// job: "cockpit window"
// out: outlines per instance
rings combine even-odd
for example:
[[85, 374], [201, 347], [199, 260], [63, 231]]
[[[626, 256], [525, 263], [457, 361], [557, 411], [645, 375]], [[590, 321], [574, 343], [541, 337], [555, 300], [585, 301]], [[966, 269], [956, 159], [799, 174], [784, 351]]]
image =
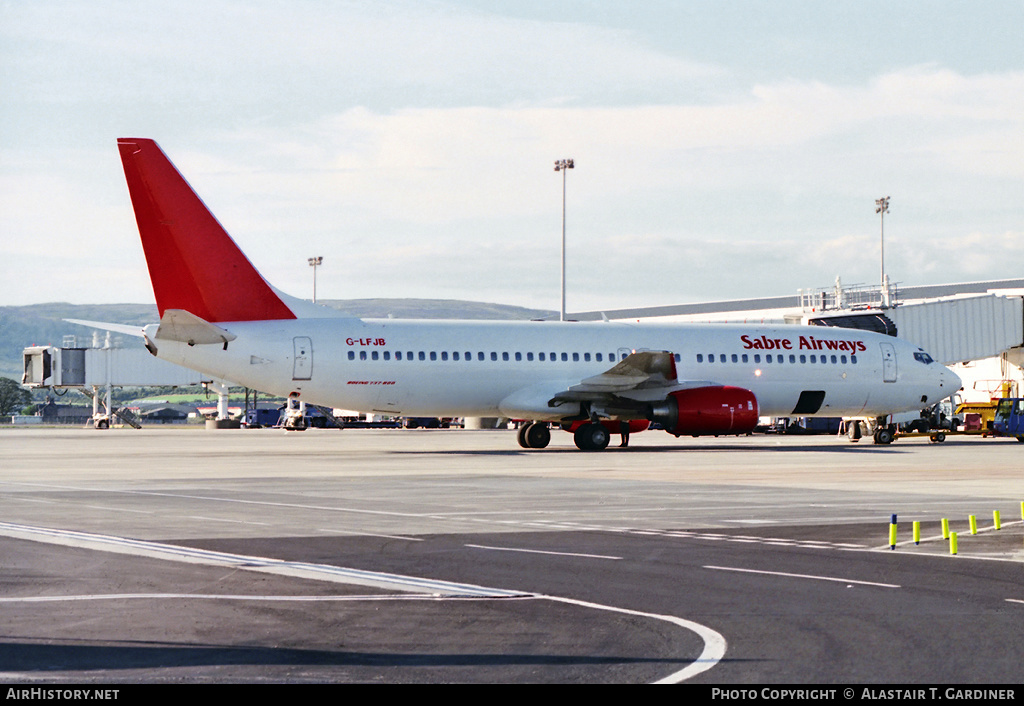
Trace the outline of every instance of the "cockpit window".
[[930, 364], [934, 362], [933, 358], [927, 353], [921, 350], [919, 350], [914, 353], [914, 359], [922, 363], [926, 364]]

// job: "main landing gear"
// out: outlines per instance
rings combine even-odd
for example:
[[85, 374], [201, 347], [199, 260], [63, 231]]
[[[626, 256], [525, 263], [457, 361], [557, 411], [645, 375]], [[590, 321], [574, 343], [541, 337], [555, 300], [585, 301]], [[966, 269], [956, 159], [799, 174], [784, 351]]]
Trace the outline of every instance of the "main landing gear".
[[520, 446], [524, 448], [540, 449], [544, 448], [549, 444], [551, 436], [550, 430], [546, 422], [526, 422], [518, 429], [517, 439]]
[[599, 423], [590, 422], [582, 425], [574, 432], [574, 439], [575, 443], [580, 450], [589, 451], [599, 451], [604, 449], [608, 446], [610, 439], [610, 433], [606, 427]]

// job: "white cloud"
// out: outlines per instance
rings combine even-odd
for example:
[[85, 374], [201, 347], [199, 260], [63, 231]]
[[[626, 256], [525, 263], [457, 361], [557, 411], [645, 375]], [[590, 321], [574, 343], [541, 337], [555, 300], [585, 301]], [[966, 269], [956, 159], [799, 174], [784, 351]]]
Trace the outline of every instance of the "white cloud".
[[[570, 299], [580, 308], [675, 301], [789, 292], [798, 287], [876, 280], [874, 198], [891, 193], [893, 277], [908, 282], [974, 279], [990, 264], [993, 278], [1020, 273], [1024, 255], [1009, 246], [996, 258], [958, 252], [971, 233], [1019, 233], [1024, 155], [1024, 72], [1000, 66], [972, 75], [935, 62], [844, 80], [772, 78], [771, 65], [751, 76], [675, 47], [660, 50], [643, 32], [589, 23], [510, 18], [442, 3], [211, 2], [150, 5], [144, 14], [128, 3], [39, 2], [5, 6], [0, 30], [5, 102], [0, 114], [6, 137], [0, 152], [0, 223], [6, 250], [31, 272], [48, 267], [29, 259], [30, 244], [45, 237], [53, 250], [81, 257], [82, 272], [121, 265], [119, 282], [138, 283], [136, 238], [112, 139], [122, 133], [155, 137], [269, 279], [300, 294], [308, 285], [307, 255], [324, 254], [321, 296], [456, 296], [552, 306], [557, 299], [561, 185], [552, 160], [574, 156], [578, 167], [568, 174]], [[123, 299], [68, 271], [68, 299]]]

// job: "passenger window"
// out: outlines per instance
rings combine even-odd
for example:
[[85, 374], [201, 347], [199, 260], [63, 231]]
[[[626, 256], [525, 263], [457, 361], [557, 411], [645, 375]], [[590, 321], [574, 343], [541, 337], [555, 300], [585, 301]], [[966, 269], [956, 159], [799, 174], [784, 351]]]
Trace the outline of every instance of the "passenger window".
[[497, 352], [492, 351], [490, 354], [491, 361], [497, 361]]
[[424, 351], [420, 351], [418, 355], [418, 357], [420, 361], [424, 361], [426, 360], [426, 356]]
[[348, 352], [348, 359], [350, 360], [354, 360], [355, 358], [355, 352], [351, 350], [349, 351]]
[[735, 363], [739, 362], [737, 354], [732, 354], [731, 359], [733, 363]]
[[366, 351], [360, 351], [359, 358], [360, 356], [360, 360], [364, 360], [364, 362], [367, 358]]
[[509, 357], [509, 353], [507, 352], [503, 352], [502, 355], [502, 360], [507, 362], [510, 358]]
[[696, 362], [698, 363], [702, 363], [703, 361], [703, 354], [696, 354]]
[[448, 353], [447, 351], [443, 351], [442, 353], [441, 351], [441, 360], [443, 361], [447, 361], [448, 359]]
[[372, 351], [371, 355], [371, 359], [375, 361], [379, 359], [379, 355], [378, 351]]

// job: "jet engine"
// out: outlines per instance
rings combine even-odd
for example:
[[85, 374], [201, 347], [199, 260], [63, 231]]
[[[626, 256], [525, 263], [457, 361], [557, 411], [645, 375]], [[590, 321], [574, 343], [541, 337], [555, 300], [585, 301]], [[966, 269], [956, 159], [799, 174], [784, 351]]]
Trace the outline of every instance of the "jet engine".
[[660, 424], [667, 431], [675, 436], [692, 435], [746, 434], [752, 431], [758, 422], [759, 410], [756, 398], [750, 390], [732, 386], [711, 386], [682, 390], [670, 393], [665, 401], [652, 406], [651, 420]]

